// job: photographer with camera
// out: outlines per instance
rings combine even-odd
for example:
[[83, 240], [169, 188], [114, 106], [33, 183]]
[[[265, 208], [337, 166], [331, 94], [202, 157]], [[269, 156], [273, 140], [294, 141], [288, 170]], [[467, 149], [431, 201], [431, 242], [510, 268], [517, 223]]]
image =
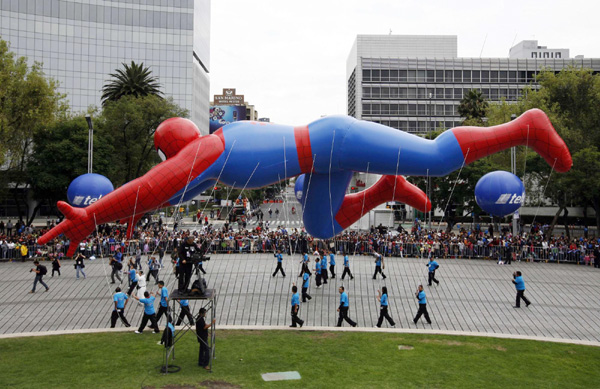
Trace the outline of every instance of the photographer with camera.
[[178, 290], [180, 294], [187, 293], [193, 270], [194, 260], [193, 258], [195, 254], [202, 254], [200, 249], [194, 241], [194, 237], [189, 234], [179, 248], [179, 262], [180, 260], [179, 271]]
[[44, 283], [42, 279], [45, 274], [47, 274], [47, 269], [44, 265], [40, 265], [38, 260], [34, 261], [34, 265], [36, 265], [36, 268], [34, 268], [30, 269], [30, 272], [35, 272], [36, 274], [32, 290], [31, 289], [30, 293], [35, 293], [36, 286], [39, 281], [46, 289], [46, 292], [49, 291], [49, 287]]

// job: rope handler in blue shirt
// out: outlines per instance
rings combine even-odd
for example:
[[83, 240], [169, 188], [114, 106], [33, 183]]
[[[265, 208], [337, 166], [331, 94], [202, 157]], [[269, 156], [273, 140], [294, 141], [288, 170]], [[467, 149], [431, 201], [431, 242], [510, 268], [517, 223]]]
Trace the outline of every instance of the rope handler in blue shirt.
[[428, 324], [432, 323], [428, 314], [426, 304], [427, 306], [427, 302], [426, 295], [423, 289], [423, 285], [419, 285], [418, 289], [415, 294], [415, 295], [419, 302], [419, 309], [413, 321], [415, 325], [423, 314]]
[[343, 286], [339, 286], [340, 300], [340, 304], [337, 310], [339, 312], [339, 316], [338, 320], [337, 327], [341, 327], [343, 319], [353, 327], [357, 327], [357, 323], [352, 320], [348, 317], [349, 303], [348, 295]]
[[426, 265], [428, 268], [428, 285], [430, 286], [432, 285], [432, 281], [436, 283], [437, 284], [439, 284], [439, 282], [435, 277], [435, 273], [438, 268], [439, 268], [439, 264], [432, 258], [430, 258], [428, 263]]
[[520, 301], [522, 298], [525, 303], [527, 308], [531, 303], [524, 295], [525, 289], [525, 284], [522, 275], [523, 274], [519, 271], [515, 271], [513, 274], [514, 280], [512, 281], [515, 286], [517, 291], [516, 300], [516, 304], [513, 308], [520, 308]]
[[300, 303], [300, 297], [298, 293], [298, 289], [294, 282], [292, 288], [291, 309], [291, 313], [292, 323], [289, 327], [297, 327], [298, 324], [301, 328], [305, 322], [299, 318], [298, 315]]
[[380, 302], [380, 315], [376, 327], [380, 328], [382, 324], [384, 317], [388, 321], [391, 327], [395, 327], [395, 323], [393, 319], [389, 316], [388, 311], [388, 294], [387, 287], [383, 286], [381, 290], [378, 290], [378, 299]]

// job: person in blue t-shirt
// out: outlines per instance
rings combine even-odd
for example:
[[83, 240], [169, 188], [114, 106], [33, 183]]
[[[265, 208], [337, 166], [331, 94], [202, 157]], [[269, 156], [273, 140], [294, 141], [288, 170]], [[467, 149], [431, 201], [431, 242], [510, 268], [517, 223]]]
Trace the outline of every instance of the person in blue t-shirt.
[[129, 274], [129, 282], [130, 286], [127, 293], [128, 296], [131, 296], [131, 294], [138, 284], [138, 278], [136, 270], [134, 267], [130, 267]]
[[354, 278], [350, 270], [349, 266], [349, 262], [348, 255], [344, 255], [344, 270], [341, 277], [342, 281], [344, 279], [346, 274], [347, 274], [351, 277], [349, 278], [352, 279]]
[[432, 323], [428, 314], [427, 309], [427, 302], [426, 295], [423, 289], [423, 285], [419, 285], [418, 289], [415, 294], [415, 295], [419, 302], [419, 309], [413, 321], [415, 325], [423, 314], [428, 324], [432, 324]]
[[[305, 252], [304, 251], [303, 258], [300, 262], [301, 266], [301, 269], [299, 274], [298, 277], [303, 277], [304, 271], [304, 267], [305, 263], [308, 267], [310, 260], [309, 262], [309, 257], [307, 253]], [[310, 272], [309, 273], [310, 275]]]
[[310, 300], [313, 298], [307, 293], [309, 286], [310, 274], [307, 263], [306, 265], [305, 263], [303, 266], [303, 274], [302, 295], [302, 302], [306, 302], [308, 300], [306, 299]]
[[323, 284], [327, 284], [328, 277], [327, 266], [327, 252], [325, 251], [321, 259], [321, 276], [322, 282]]
[[141, 299], [136, 295], [134, 295], [134, 298], [144, 304], [144, 312], [142, 320], [139, 328], [134, 332], [137, 334], [141, 334], [146, 326], [149, 319], [151, 323], [151, 328], [153, 328], [155, 333], [160, 333], [156, 318], [154, 305], [155, 297], [150, 295], [151, 294], [147, 291], [143, 293], [145, 298]]
[[114, 305], [114, 309], [111, 316], [111, 328], [115, 328], [117, 318], [120, 318], [123, 323], [124, 323], [125, 327], [131, 327], [124, 315], [124, 310], [127, 304], [128, 300], [128, 296], [122, 292], [120, 287], [116, 287], [115, 293], [113, 297]]
[[380, 328], [382, 324], [384, 317], [388, 321], [391, 327], [395, 327], [395, 323], [393, 319], [389, 316], [388, 311], [388, 294], [387, 287], [383, 286], [381, 290], [382, 291], [378, 290], [378, 299], [380, 302], [380, 315], [376, 327]]
[[375, 272], [372, 279], [376, 279], [377, 274], [380, 273], [382, 276], [384, 280], [386, 277], [382, 270], [383, 269], [385, 268], [384, 261], [382, 255], [376, 252], [372, 253], [375, 257]]
[[430, 258], [428, 264], [425, 265], [428, 267], [428, 285], [430, 286], [432, 285], [432, 281], [436, 283], [437, 284], [439, 284], [439, 282], [435, 277], [435, 273], [438, 268], [439, 268], [439, 264], [432, 258]]
[[331, 273], [331, 277], [334, 278], [336, 277], [335, 270], [335, 264], [336, 266], [335, 260], [335, 256], [334, 252], [330, 252], [329, 257], [330, 257], [329, 262], [330, 266], [329, 268]]
[[341, 327], [343, 319], [353, 327], [357, 327], [357, 323], [352, 320], [348, 317], [349, 303], [349, 299], [344, 287], [340, 285], [339, 289], [340, 297], [340, 304], [337, 310], [339, 312], [339, 316], [337, 324], [337, 327]]
[[304, 322], [304, 321], [299, 318], [298, 315], [300, 303], [300, 299], [297, 286], [294, 283], [292, 287], [292, 292], [293, 294], [291, 300], [291, 311], [292, 323], [289, 327], [297, 327], [297, 323], [301, 328], [303, 326]]
[[277, 265], [272, 277], [276, 277], [275, 276], [279, 270], [280, 271], [283, 276], [284, 277], [286, 276], [284, 271], [282, 265], [283, 258], [280, 250], [277, 250], [276, 254], [274, 254], [274, 257], [277, 258]]
[[171, 322], [171, 317], [169, 313], [168, 300], [169, 295], [168, 290], [164, 285], [164, 281], [160, 280], [158, 283], [159, 289], [155, 295], [160, 298], [159, 310], [156, 318], [157, 324], [163, 316], [164, 313], [167, 319], [167, 322]]
[[321, 286], [321, 279], [322, 281], [321, 272], [321, 262], [320, 257], [316, 257], [318, 258], [315, 258], [315, 270], [316, 278], [315, 276], [316, 284], [316, 288], [320, 288]]
[[521, 271], [517, 271], [513, 273], [514, 280], [512, 281], [516, 288], [517, 292], [516, 300], [516, 304], [513, 308], [520, 308], [520, 301], [522, 298], [525, 303], [527, 308], [531, 303], [524, 295], [525, 289], [525, 284], [522, 275]]
[[189, 301], [187, 300], [179, 300], [178, 302], [181, 308], [180, 312], [179, 317], [176, 323], [177, 326], [181, 324], [183, 320], [184, 317], [187, 317], [191, 326], [195, 325], [194, 324], [194, 318], [189, 308]]

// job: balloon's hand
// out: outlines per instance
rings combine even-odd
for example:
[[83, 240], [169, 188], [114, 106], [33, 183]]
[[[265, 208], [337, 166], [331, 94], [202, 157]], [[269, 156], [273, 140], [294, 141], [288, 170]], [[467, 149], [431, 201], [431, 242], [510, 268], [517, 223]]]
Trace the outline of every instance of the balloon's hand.
[[85, 209], [75, 208], [60, 200], [57, 204], [58, 209], [65, 215], [65, 219], [56, 226], [39, 238], [37, 242], [42, 245], [47, 243], [59, 236], [59, 235], [63, 234], [71, 241], [66, 256], [70, 257], [74, 254], [82, 240], [95, 230], [95, 225], [94, 219], [88, 215]]

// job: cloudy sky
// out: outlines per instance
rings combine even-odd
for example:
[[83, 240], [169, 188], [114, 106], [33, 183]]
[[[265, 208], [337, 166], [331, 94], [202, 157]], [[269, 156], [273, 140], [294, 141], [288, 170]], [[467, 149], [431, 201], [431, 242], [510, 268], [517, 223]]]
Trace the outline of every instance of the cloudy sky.
[[294, 125], [305, 124], [323, 115], [346, 114], [346, 80], [345, 67], [348, 54], [357, 34], [388, 34], [411, 35], [456, 35], [458, 39], [458, 57], [508, 57], [509, 48], [521, 40], [534, 39], [541, 45], [551, 48], [569, 48], [572, 57], [579, 54], [600, 59], [600, 2], [589, 0], [556, 1], [522, 0], [518, 1], [424, 0], [415, 1], [353, 0], [338, 1], [324, 0], [287, 1], [283, 0], [213, 0], [211, 26], [211, 99], [214, 94], [221, 94], [223, 88], [236, 88], [238, 94], [244, 94], [247, 102], [254, 104], [261, 117], [270, 117], [272, 122]]

